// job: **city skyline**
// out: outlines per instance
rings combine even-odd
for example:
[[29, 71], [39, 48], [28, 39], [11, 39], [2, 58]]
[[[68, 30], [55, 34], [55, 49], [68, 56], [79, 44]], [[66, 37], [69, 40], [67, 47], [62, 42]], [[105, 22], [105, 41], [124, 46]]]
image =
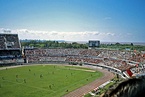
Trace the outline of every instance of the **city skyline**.
[[78, 41], [98, 40], [106, 42], [145, 42], [144, 38], [145, 34], [145, 18], [144, 20], [145, 14], [145, 6], [144, 8], [145, 1], [143, 0], [88, 0], [0, 0], [0, 32], [15, 33], [19, 35], [20, 39], [31, 39], [54, 40]]

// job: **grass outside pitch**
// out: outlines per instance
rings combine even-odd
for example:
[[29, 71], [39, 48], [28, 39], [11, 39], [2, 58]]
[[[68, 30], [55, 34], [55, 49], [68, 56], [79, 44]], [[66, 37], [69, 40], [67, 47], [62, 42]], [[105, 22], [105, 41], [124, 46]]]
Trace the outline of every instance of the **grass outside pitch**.
[[53, 65], [37, 65], [33, 66], [25, 66], [14, 68], [2, 70], [0, 70], [0, 93], [1, 97], [59, 97], [64, 95], [69, 92], [74, 90], [86, 84], [91, 82], [96, 79], [102, 76], [103, 74], [97, 71], [95, 72], [90, 72], [92, 71], [84, 68], [83, 68], [71, 66]]

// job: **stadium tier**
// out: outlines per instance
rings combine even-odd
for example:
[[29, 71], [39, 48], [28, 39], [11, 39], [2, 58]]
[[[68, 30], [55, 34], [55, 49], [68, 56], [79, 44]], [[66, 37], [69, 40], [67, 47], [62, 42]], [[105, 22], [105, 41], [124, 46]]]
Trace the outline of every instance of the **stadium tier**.
[[19, 39], [17, 34], [5, 34], [1, 33], [0, 36], [0, 65], [7, 64], [22, 62], [23, 63], [22, 55], [21, 51], [21, 47]]
[[15, 49], [20, 49], [21, 48], [20, 45], [19, 39], [17, 34], [0, 34], [0, 50], [4, 50]]

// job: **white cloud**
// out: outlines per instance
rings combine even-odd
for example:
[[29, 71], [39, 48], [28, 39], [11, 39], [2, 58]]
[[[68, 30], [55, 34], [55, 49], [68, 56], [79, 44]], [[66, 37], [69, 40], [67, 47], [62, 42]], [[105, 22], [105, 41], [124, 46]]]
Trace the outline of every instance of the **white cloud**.
[[114, 36], [116, 34], [112, 33], [108, 32], [109, 33], [105, 33], [110, 36]]
[[0, 28], [0, 33], [11, 33], [11, 30], [10, 29]]
[[[66, 32], [50, 31], [39, 31], [24, 29], [20, 29], [12, 30], [8, 29], [8, 31], [10, 31], [12, 33], [18, 34], [20, 39], [34, 39], [49, 40], [59, 40], [74, 41], [83, 41], [94, 40], [109, 41], [118, 41], [118, 40], [120, 36], [125, 37], [125, 38], [130, 36], [129, 32], [127, 35], [122, 35], [120, 32], [120, 35], [115, 33], [110, 32], [106, 32], [92, 31], [76, 32]], [[4, 28], [0, 28], [0, 32], [4, 31], [5, 30]]]

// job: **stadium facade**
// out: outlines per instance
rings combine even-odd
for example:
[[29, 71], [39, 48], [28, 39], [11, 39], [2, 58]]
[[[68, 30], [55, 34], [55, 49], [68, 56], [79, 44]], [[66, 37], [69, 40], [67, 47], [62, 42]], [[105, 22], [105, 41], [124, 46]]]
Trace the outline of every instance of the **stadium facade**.
[[18, 36], [18, 34], [10, 34], [0, 33], [0, 65], [13, 64], [22, 64], [24, 61], [22, 57], [22, 51], [20, 42]]

